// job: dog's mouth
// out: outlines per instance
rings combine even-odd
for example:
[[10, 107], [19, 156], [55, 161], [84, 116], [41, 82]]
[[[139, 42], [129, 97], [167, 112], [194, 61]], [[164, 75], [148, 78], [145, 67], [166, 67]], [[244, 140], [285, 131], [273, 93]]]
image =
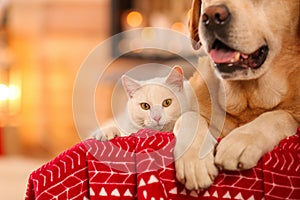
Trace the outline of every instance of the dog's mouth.
[[217, 39], [213, 44], [212, 48], [209, 53], [210, 56], [213, 61], [220, 72], [227, 73], [231, 73], [240, 70], [245, 70], [252, 69], [254, 70], [260, 68], [264, 63], [267, 57], [269, 49], [267, 45], [264, 45], [254, 52], [250, 54], [246, 54], [233, 49], [229, 47]]

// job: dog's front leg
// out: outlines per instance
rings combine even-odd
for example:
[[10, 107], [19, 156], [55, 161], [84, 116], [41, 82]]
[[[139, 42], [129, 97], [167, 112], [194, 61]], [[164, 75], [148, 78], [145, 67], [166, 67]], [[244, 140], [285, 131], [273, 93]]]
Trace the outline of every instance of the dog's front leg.
[[253, 121], [232, 131], [232, 132], [223, 139], [217, 147], [216, 151], [215, 161], [216, 165], [223, 169], [232, 170], [237, 170], [248, 169], [254, 167], [262, 156], [266, 153], [270, 151], [284, 138], [292, 135], [296, 133], [297, 126], [299, 125], [297, 121], [287, 112], [280, 110], [274, 111], [265, 113], [261, 115]]
[[214, 164], [214, 155], [213, 155], [215, 143], [216, 143], [214, 139], [210, 134], [206, 120], [202, 117], [196, 112], [187, 112], [182, 115], [177, 121], [174, 128], [174, 133], [176, 137], [176, 143], [174, 153], [175, 158], [176, 176], [179, 181], [185, 185], [187, 189], [194, 190], [198, 190], [209, 187], [213, 182], [215, 178], [218, 174], [218, 170]]

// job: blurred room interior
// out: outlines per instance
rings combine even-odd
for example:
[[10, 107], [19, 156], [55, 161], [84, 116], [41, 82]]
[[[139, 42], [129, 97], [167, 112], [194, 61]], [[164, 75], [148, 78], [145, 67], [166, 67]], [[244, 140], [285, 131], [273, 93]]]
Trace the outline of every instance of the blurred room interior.
[[[68, 148], [81, 141], [74, 124], [72, 108], [72, 94], [76, 76], [81, 65], [90, 52], [100, 43], [114, 34], [135, 28], [152, 27], [159, 27], [174, 30], [187, 35], [187, 21], [191, 0], [180, 0], [175, 3], [170, 0], [68, 0], [0, 0], [0, 176], [0, 196], [5, 199], [18, 199], [23, 198], [30, 172]], [[101, 87], [97, 88], [95, 96], [96, 107], [96, 114], [100, 122], [104, 121], [112, 116], [111, 105], [111, 98], [114, 86], [120, 76], [131, 68], [144, 63], [157, 62], [165, 64], [182, 63], [181, 59], [173, 55], [143, 51], [124, 55], [109, 66], [101, 80]], [[106, 56], [111, 56], [117, 52], [122, 53], [122, 48], [132, 45], [129, 38], [113, 43]], [[85, 118], [84, 105], [82, 105], [82, 123], [89, 123], [89, 119]], [[187, 70], [187, 76], [191, 75], [191, 70]]]

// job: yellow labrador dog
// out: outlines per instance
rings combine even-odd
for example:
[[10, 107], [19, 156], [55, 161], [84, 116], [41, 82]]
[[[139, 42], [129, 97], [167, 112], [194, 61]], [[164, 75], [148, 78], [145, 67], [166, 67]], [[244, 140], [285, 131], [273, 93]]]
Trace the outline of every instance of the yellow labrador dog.
[[[235, 170], [251, 169], [265, 153], [272, 150], [282, 139], [295, 133], [300, 121], [300, 10], [300, 0], [194, 0], [189, 25], [194, 48], [198, 49], [202, 45], [208, 57], [202, 58], [199, 64], [200, 73], [197, 73], [189, 80], [197, 95], [200, 111], [186, 113], [177, 121], [174, 131], [177, 137], [177, 143], [175, 147], [175, 155], [179, 157], [176, 161], [176, 177], [190, 189], [197, 190], [211, 186], [218, 173], [218, 169]], [[184, 152], [187, 131], [178, 133], [180, 127], [184, 130], [193, 130], [189, 127], [184, 128], [182, 121], [186, 118], [191, 124], [193, 120], [198, 123], [197, 132], [188, 148]], [[200, 152], [207, 141], [208, 133], [217, 136], [218, 131], [224, 138], [216, 148], [216, 149], [200, 156]], [[219, 113], [224, 112], [225, 116], [224, 120], [214, 119], [212, 109], [219, 109]]]

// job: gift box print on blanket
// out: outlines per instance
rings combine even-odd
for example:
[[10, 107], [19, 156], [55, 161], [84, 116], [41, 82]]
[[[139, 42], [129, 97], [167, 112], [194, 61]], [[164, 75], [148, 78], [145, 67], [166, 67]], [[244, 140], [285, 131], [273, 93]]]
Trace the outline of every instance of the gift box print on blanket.
[[189, 191], [182, 185], [176, 181], [173, 160], [173, 151], [175, 139], [172, 133], [156, 132], [146, 129], [128, 137], [120, 137], [107, 142], [102, 142], [94, 140], [87, 140], [66, 151], [32, 173], [29, 179], [27, 191], [26, 200], [43, 199], [107, 199], [111, 200], [116, 199], [149, 199], [164, 200], [171, 199], [175, 200], [186, 199], [300, 199], [300, 128], [297, 134], [285, 139], [271, 152], [265, 155], [260, 161], [257, 166], [249, 170], [234, 172], [221, 172], [211, 187], [202, 192]]

